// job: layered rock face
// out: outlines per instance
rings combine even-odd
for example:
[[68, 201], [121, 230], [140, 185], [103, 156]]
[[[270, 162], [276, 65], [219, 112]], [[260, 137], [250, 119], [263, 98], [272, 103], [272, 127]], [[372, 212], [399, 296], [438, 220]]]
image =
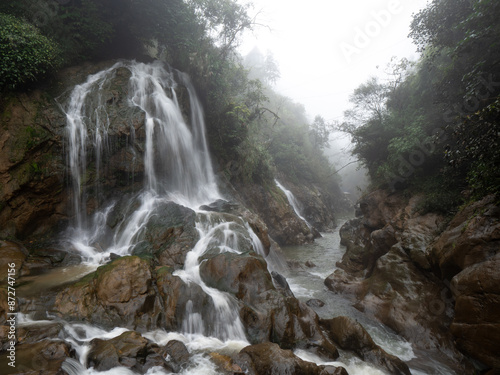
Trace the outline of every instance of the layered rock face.
[[408, 201], [397, 195], [390, 195], [384, 191], [376, 191], [360, 200], [359, 217], [346, 223], [340, 230], [342, 242], [346, 247], [346, 252], [336, 271], [325, 280], [325, 284], [335, 292], [345, 292], [352, 296], [357, 308], [373, 316], [405, 337], [418, 348], [434, 348], [448, 355], [451, 367], [465, 373], [473, 373], [470, 364], [456, 348], [468, 355], [483, 362], [487, 367], [498, 368], [498, 331], [499, 317], [492, 312], [498, 310], [498, 272], [494, 268], [498, 264], [499, 238], [499, 211], [495, 197], [488, 197], [463, 209], [448, 225], [443, 217], [430, 213], [421, 216], [417, 211], [419, 197], [413, 197]]
[[466, 353], [478, 359], [493, 368], [500, 369], [500, 317], [498, 313], [500, 309], [500, 211], [497, 198], [493, 196], [489, 196], [480, 201], [468, 206], [455, 216], [446, 229], [436, 240], [430, 248], [430, 258], [436, 273], [441, 275], [445, 280], [451, 280], [450, 288], [455, 299], [454, 310], [455, 314], [451, 327], [451, 331], [456, 340], [458, 347]]

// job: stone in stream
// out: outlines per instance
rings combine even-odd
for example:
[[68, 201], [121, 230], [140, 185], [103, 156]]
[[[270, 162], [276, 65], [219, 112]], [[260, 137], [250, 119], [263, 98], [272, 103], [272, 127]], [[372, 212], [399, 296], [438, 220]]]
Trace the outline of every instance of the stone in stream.
[[317, 299], [311, 299], [307, 301], [306, 300], [306, 304], [310, 307], [315, 308], [319, 308], [324, 306], [325, 304], [325, 302], [321, 300]]
[[311, 261], [306, 261], [305, 264], [306, 267], [312, 268], [317, 267], [316, 264]]
[[211, 361], [216, 364], [218, 370], [221, 374], [228, 375], [244, 375], [245, 373], [241, 368], [241, 367], [234, 363], [233, 359], [231, 357], [217, 353], [213, 352], [209, 354]]
[[177, 340], [171, 340], [164, 346], [164, 351], [169, 357], [169, 365], [173, 368], [174, 372], [180, 372], [183, 366], [187, 364], [190, 358], [190, 355], [185, 345], [181, 342]]
[[290, 288], [288, 283], [285, 277], [278, 273], [272, 270], [271, 275], [275, 283], [276, 288], [280, 290], [285, 296], [290, 297], [294, 297], [294, 295]]
[[366, 330], [357, 322], [351, 318], [342, 316], [331, 319], [319, 321], [329, 335], [331, 339], [339, 345], [342, 349], [351, 350], [358, 354], [362, 360], [372, 363], [383, 368], [393, 375], [411, 375], [410, 371], [407, 365], [397, 357], [386, 352], [376, 344]]
[[181, 371], [182, 367], [189, 361], [190, 356], [185, 346], [181, 342], [174, 340], [168, 342], [166, 346], [160, 347], [143, 337], [139, 333], [132, 331], [128, 331], [115, 338], [109, 340], [95, 339], [91, 341], [91, 348], [88, 355], [88, 367], [93, 367], [99, 371], [105, 371], [118, 366], [122, 366], [137, 372], [144, 373], [149, 369], [153, 367], [162, 367], [168, 371], [177, 372]]
[[246, 347], [235, 357], [234, 362], [238, 364], [249, 375], [273, 375], [277, 374], [298, 375], [306, 374], [313, 375], [326, 375], [330, 374], [339, 375], [348, 375], [346, 370], [342, 367], [326, 366], [319, 366], [311, 362], [305, 361], [294, 355], [291, 350], [283, 350], [276, 344], [267, 342]]

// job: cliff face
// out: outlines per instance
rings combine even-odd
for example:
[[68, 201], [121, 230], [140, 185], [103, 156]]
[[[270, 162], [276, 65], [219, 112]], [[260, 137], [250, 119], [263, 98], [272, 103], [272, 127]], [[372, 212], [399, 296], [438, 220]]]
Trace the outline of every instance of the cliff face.
[[417, 347], [435, 348], [449, 356], [449, 361], [459, 367], [456, 371], [472, 371], [466, 359], [457, 349], [469, 356], [482, 362], [488, 367], [499, 368], [499, 336], [500, 318], [492, 311], [498, 311], [500, 304], [498, 284], [500, 276], [497, 268], [499, 260], [500, 209], [496, 197], [490, 196], [464, 208], [448, 224], [442, 216], [430, 213], [421, 216], [417, 210], [420, 197], [413, 197], [409, 201], [398, 195], [390, 195], [384, 191], [375, 191], [360, 200], [359, 217], [346, 223], [340, 230], [342, 241], [347, 250], [336, 271], [325, 280], [326, 286], [337, 292], [346, 292], [352, 295], [358, 308], [375, 317], [405, 337]]
[[40, 232], [46, 232], [52, 226], [66, 217], [64, 186], [65, 163], [62, 151], [63, 145], [63, 133], [65, 121], [56, 104], [40, 91], [13, 96], [3, 100], [2, 107], [0, 146], [0, 236], [24, 238]]

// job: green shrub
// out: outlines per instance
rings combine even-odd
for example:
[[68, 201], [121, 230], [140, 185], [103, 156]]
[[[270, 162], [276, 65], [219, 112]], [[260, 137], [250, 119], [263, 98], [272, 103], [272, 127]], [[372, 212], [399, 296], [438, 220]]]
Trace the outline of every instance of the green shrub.
[[0, 89], [14, 89], [25, 84], [39, 80], [58, 67], [60, 60], [59, 53], [57, 44], [40, 33], [37, 28], [32, 25], [13, 16], [4, 14], [0, 14], [0, 56], [2, 57], [0, 61]]

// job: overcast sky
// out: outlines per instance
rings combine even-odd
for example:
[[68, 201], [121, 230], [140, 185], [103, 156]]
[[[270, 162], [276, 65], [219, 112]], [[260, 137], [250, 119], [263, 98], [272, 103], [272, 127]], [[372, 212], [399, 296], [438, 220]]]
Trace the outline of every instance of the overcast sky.
[[246, 35], [240, 52], [244, 55], [257, 45], [264, 54], [267, 50], [271, 50], [279, 64], [281, 78], [277, 84], [276, 89], [283, 94], [305, 105], [308, 114], [311, 119], [318, 114], [329, 120], [341, 120], [343, 111], [349, 107], [348, 98], [354, 89], [373, 75], [380, 75], [392, 56], [416, 58], [415, 47], [407, 37], [412, 14], [425, 7], [427, 0], [312, 0], [302, 1], [280, 0], [253, 0], [254, 7], [253, 12], [261, 11], [256, 21], [270, 26], [271, 30], [261, 27], [255, 33]]

